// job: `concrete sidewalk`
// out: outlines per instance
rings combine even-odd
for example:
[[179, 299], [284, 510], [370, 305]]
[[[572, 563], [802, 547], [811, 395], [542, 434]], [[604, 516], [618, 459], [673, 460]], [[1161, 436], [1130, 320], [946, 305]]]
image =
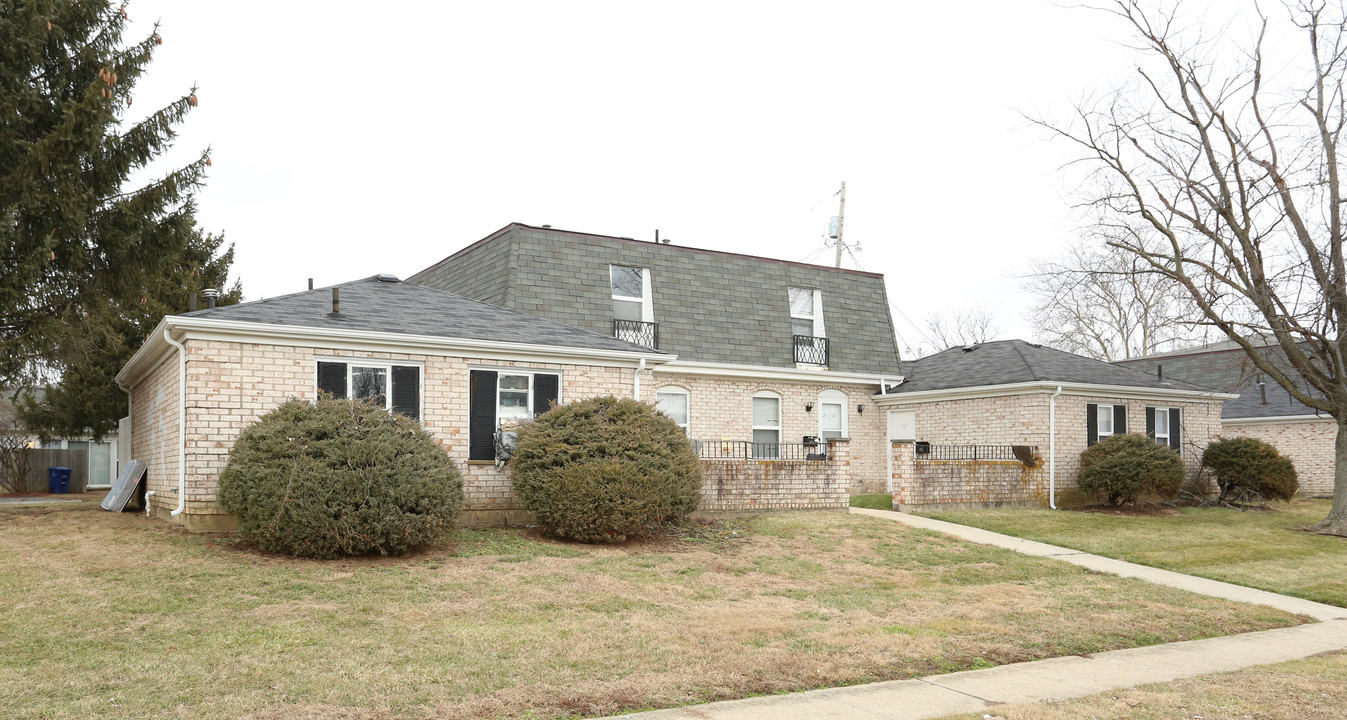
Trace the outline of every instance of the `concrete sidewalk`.
[[902, 523], [909, 526], [940, 532], [975, 543], [991, 545], [1033, 556], [1054, 558], [1096, 571], [1135, 578], [1204, 595], [1272, 607], [1296, 614], [1306, 615], [1321, 621], [1347, 619], [1347, 609], [1238, 585], [1212, 580], [1094, 555], [1071, 549], [1023, 539], [980, 529], [900, 512], [852, 508], [851, 514], [861, 514]]
[[641, 720], [919, 720], [959, 713], [981, 713], [994, 704], [1053, 701], [1085, 696], [1120, 688], [1166, 681], [1303, 658], [1322, 653], [1347, 650], [1347, 621], [1340, 620], [1254, 633], [1106, 652], [1087, 657], [1072, 656], [922, 678], [723, 702], [621, 716]]
[[1072, 656], [915, 679], [746, 699], [619, 716], [639, 720], [838, 720], [851, 719], [918, 720], [960, 713], [981, 713], [994, 704], [1054, 701], [1090, 695], [1111, 690], [1304, 658], [1322, 653], [1347, 650], [1347, 609], [1107, 558], [965, 526], [897, 512], [852, 508], [850, 512], [889, 520], [1035, 556], [1055, 558], [1101, 572], [1140, 579], [1209, 596], [1263, 605], [1315, 618], [1321, 622], [1289, 628], [1107, 652], [1089, 656]]

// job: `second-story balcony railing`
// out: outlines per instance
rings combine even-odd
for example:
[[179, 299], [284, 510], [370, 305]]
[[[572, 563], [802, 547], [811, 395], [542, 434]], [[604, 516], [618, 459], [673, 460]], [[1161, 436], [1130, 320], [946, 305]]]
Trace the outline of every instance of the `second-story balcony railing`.
[[794, 359], [796, 363], [811, 364], [825, 366], [829, 364], [829, 338], [800, 335], [793, 335]]
[[613, 334], [615, 338], [653, 349], [659, 349], [659, 332], [658, 323], [629, 320], [613, 319]]

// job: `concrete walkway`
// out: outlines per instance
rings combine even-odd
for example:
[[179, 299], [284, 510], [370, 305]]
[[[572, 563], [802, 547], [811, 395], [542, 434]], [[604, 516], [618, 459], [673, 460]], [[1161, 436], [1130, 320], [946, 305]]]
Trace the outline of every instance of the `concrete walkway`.
[[1135, 578], [1204, 595], [1272, 607], [1296, 614], [1306, 615], [1321, 621], [1347, 619], [1347, 609], [1242, 586], [1103, 557], [1074, 550], [929, 518], [899, 512], [852, 508], [850, 512], [899, 522], [909, 526], [941, 532], [971, 542], [999, 547], [1032, 556], [1054, 558], [1096, 571]]
[[638, 720], [869, 720], [918, 720], [960, 713], [981, 713], [994, 704], [1057, 701], [1118, 689], [1304, 658], [1322, 653], [1347, 650], [1347, 609], [1096, 556], [1068, 549], [904, 513], [853, 508], [850, 512], [885, 519], [1039, 557], [1052, 557], [1097, 571], [1141, 579], [1205, 595], [1269, 606], [1312, 617], [1322, 622], [1275, 630], [1106, 652], [1088, 656], [1070, 656], [936, 676], [692, 706], [614, 717]]

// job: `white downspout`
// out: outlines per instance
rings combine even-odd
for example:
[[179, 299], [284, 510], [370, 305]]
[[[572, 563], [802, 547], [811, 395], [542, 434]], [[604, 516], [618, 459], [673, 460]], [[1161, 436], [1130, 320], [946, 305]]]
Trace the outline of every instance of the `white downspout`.
[[1063, 391], [1061, 386], [1059, 385], [1054, 393], [1050, 396], [1050, 435], [1049, 439], [1050, 453], [1049, 463], [1050, 467], [1050, 484], [1049, 493], [1050, 509], [1058, 509], [1055, 502], [1055, 403], [1056, 399]]
[[634, 375], [633, 388], [633, 395], [635, 400], [640, 401], [641, 397], [641, 374], [644, 370], [646, 366], [646, 360], [643, 356], [639, 361], [638, 367]]
[[177, 348], [179, 357], [179, 410], [178, 433], [178, 507], [170, 512], [171, 516], [175, 517], [181, 514], [185, 508], [185, 488], [186, 484], [185, 451], [186, 440], [185, 435], [185, 400], [186, 362], [184, 345], [176, 341], [171, 337], [169, 329], [165, 328], [164, 337], [167, 342]]

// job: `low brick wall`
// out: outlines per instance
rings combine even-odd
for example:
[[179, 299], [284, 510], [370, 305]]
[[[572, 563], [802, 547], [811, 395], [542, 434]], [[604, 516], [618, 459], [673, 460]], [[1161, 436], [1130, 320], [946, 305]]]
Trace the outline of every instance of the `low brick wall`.
[[845, 441], [830, 441], [827, 461], [787, 460], [703, 460], [703, 488], [700, 512], [744, 512], [807, 509], [844, 509], [849, 507], [849, 490], [851, 483], [851, 460], [849, 443]]
[[896, 442], [892, 444], [894, 503], [896, 507], [940, 506], [946, 508], [1047, 505], [1048, 475], [1044, 462], [1030, 468], [1017, 460], [914, 460], [912, 443]]

